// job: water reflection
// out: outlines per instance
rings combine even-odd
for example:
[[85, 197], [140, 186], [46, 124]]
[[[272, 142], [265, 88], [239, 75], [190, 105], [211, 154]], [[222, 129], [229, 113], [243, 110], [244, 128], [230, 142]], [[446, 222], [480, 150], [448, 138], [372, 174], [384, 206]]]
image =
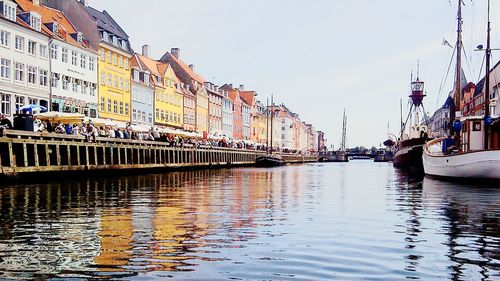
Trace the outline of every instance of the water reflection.
[[453, 185], [427, 179], [420, 183], [412, 183], [385, 164], [362, 163], [336, 165], [318, 164], [270, 169], [209, 170], [117, 178], [78, 180], [67, 182], [0, 187], [0, 279], [66, 278], [70, 277], [128, 279], [137, 277], [218, 280], [227, 278], [250, 280], [323, 280], [342, 279], [399, 280], [403, 278], [427, 280], [493, 280], [499, 275], [500, 195], [497, 190]]

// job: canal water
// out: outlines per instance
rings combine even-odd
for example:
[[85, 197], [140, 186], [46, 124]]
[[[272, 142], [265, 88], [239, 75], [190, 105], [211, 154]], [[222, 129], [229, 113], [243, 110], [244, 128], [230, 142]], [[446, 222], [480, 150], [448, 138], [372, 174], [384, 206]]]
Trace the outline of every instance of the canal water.
[[66, 278], [85, 279], [262, 280], [500, 280], [500, 188], [454, 184], [427, 179], [422, 182], [409, 182], [405, 176], [397, 173], [390, 164], [361, 161], [348, 163], [307, 164], [269, 169], [247, 168], [183, 172], [129, 177], [73, 180], [60, 176], [56, 183], [24, 184], [0, 187], [0, 279], [51, 279]]

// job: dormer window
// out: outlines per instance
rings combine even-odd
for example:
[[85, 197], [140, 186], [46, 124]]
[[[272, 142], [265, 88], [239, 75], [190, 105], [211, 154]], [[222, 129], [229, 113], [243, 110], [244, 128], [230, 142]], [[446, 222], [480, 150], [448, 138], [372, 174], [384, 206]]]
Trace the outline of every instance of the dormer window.
[[77, 41], [80, 45], [83, 41], [83, 34], [80, 32], [78, 32], [77, 35]]
[[58, 34], [59, 30], [59, 27], [57, 22], [54, 22], [52, 26], [52, 31], [54, 34]]
[[4, 17], [11, 21], [16, 21], [17, 8], [17, 4], [9, 0], [10, 1], [3, 1], [3, 13]]
[[118, 45], [118, 38], [115, 36], [112, 37], [112, 42], [114, 45]]
[[103, 36], [102, 36], [104, 41], [109, 42], [109, 36], [107, 32], [105, 31], [102, 32]]
[[30, 23], [29, 23], [31, 27], [32, 28], [39, 32], [41, 31], [41, 17], [39, 14], [32, 12], [30, 14]]

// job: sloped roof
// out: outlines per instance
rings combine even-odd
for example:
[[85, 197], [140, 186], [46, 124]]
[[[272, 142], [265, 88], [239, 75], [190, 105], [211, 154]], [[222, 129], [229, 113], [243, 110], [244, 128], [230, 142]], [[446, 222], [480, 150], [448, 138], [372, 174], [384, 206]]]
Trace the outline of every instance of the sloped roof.
[[106, 10], [105, 10], [101, 12], [94, 8], [89, 6], [85, 6], [89, 14], [95, 18], [97, 23], [98, 27], [118, 36], [124, 39], [128, 39], [129, 37], [124, 31], [116, 22]]
[[181, 67], [183, 71], [187, 73], [191, 78], [201, 84], [203, 84], [206, 82], [204, 78], [200, 75], [193, 71], [189, 67], [185, 62], [180, 59], [177, 59], [176, 57], [169, 53], [166, 53], [169, 55], [169, 59], [171, 60]]
[[[80, 44], [70, 35], [78, 32], [76, 29], [61, 11], [51, 8], [47, 6], [39, 5], [34, 5], [32, 1], [26, 0], [14, 0], [24, 12], [28, 12], [33, 11], [41, 16], [42, 26], [42, 31], [51, 36], [57, 38], [75, 46], [93, 51], [95, 51], [85, 40]], [[45, 24], [55, 23], [53, 22], [57, 22], [59, 26], [59, 32], [56, 34], [46, 27]]]
[[255, 100], [255, 96], [256, 92], [254, 91], [240, 91], [240, 96], [245, 103], [251, 106], [253, 105]]

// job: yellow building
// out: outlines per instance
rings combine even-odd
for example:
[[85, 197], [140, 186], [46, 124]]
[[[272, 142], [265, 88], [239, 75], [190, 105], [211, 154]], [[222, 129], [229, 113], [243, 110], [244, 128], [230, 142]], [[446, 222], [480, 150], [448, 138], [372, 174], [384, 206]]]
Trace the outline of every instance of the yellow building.
[[98, 66], [99, 74], [99, 88], [98, 92], [99, 100], [99, 117], [122, 121], [130, 121], [130, 107], [131, 101], [130, 78], [130, 62], [132, 55], [116, 47], [110, 45], [104, 41], [100, 46], [100, 57]]
[[167, 63], [154, 60], [148, 57], [149, 51], [149, 46], [143, 46], [143, 55], [138, 55], [137, 58], [144, 68], [150, 73], [151, 83], [154, 87], [154, 124], [178, 128], [182, 129], [184, 125], [183, 95], [176, 90], [176, 76], [171, 66]]

